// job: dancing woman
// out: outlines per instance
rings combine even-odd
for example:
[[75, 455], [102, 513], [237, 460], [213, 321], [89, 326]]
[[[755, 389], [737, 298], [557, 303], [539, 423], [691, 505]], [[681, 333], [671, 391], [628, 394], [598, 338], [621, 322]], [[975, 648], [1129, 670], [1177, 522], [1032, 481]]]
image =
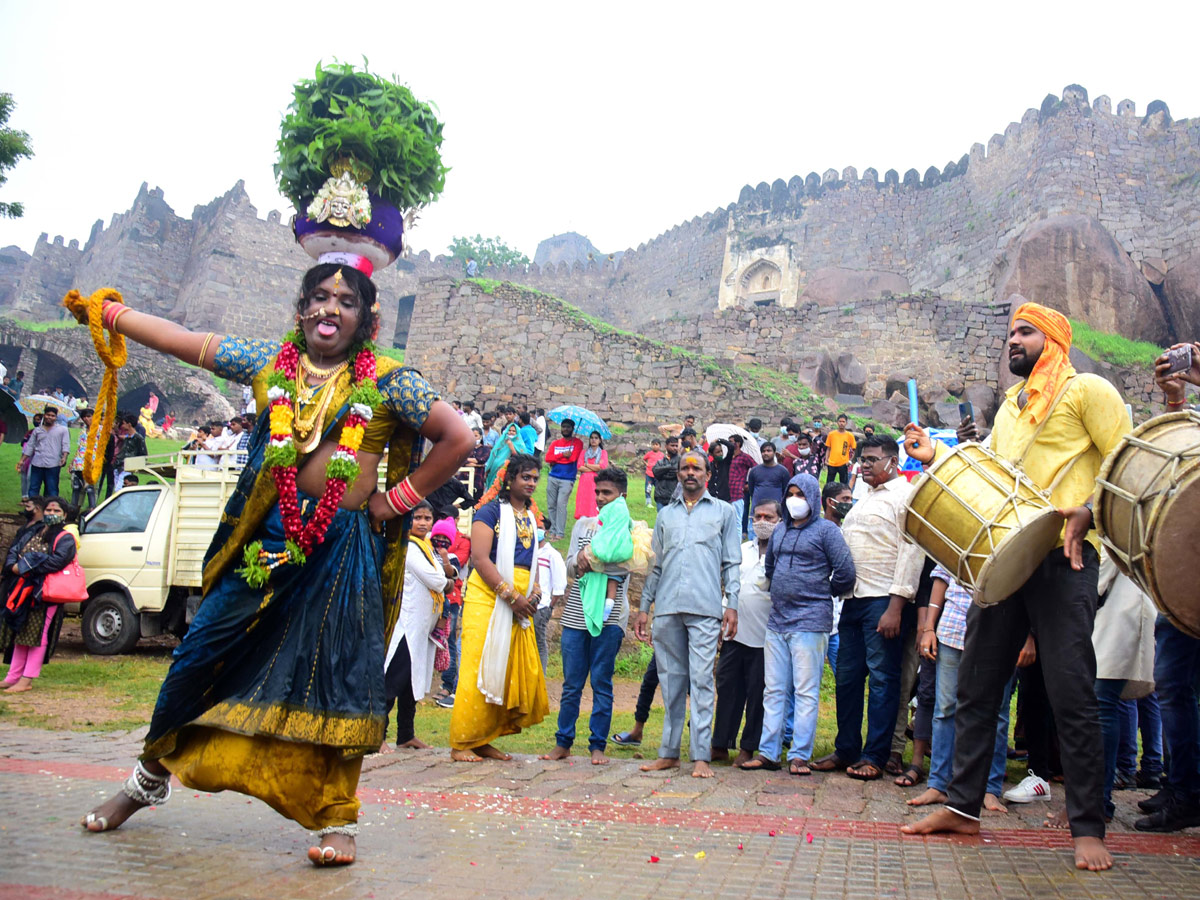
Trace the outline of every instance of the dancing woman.
[[[84, 817], [83, 826], [96, 833], [116, 828], [140, 808], [167, 800], [170, 774], [195, 791], [235, 790], [259, 798], [319, 836], [308, 855], [315, 864], [353, 863], [359, 803], [355, 795], [363, 755], [381, 747], [385, 724], [384, 656], [398, 616], [406, 543], [401, 516], [454, 474], [473, 444], [469, 429], [417, 372], [374, 354], [371, 339], [379, 323], [375, 285], [365, 273], [337, 262], [321, 262], [305, 273], [295, 311], [296, 327], [279, 342], [192, 332], [176, 323], [105, 301], [103, 326], [160, 352], [252, 388], [260, 415], [248, 449], [248, 459], [204, 561], [202, 604], [162, 685], [141, 758], [122, 791]], [[377, 471], [386, 445], [390, 492], [376, 493]], [[67, 304], [83, 322], [90, 312], [77, 295], [68, 295]], [[422, 437], [435, 443], [418, 470]]]

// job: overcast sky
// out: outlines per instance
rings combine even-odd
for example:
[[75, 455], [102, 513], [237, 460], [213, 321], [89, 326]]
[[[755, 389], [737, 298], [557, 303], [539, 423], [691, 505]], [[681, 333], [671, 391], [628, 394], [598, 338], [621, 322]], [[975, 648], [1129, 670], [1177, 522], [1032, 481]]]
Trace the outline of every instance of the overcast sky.
[[1166, 100], [1175, 119], [1200, 115], [1200, 80], [1189, 47], [1200, 21], [1193, 3], [773, 3], [404, 3], [37, 3], [0, 0], [0, 91], [11, 92], [19, 105], [10, 124], [30, 132], [36, 156], [11, 171], [0, 200], [25, 202], [24, 219], [0, 221], [0, 243], [31, 250], [40, 232], [85, 240], [94, 221], [128, 209], [142, 181], [163, 188], [167, 202], [184, 217], [243, 179], [259, 214], [291, 209], [275, 188], [272, 167], [279, 123], [295, 79], [310, 75], [317, 59], [368, 60], [373, 71], [397, 75], [420, 98], [436, 103], [446, 123], [443, 156], [451, 170], [441, 199], [425, 212], [410, 238], [415, 249], [441, 253], [455, 234], [498, 235], [532, 257], [539, 239], [567, 230], [580, 231], [605, 253], [638, 245], [684, 220], [735, 201], [741, 186], [831, 168], [941, 168], [1071, 83], [1083, 84], [1090, 97], [1133, 98], [1139, 116], [1152, 99]]

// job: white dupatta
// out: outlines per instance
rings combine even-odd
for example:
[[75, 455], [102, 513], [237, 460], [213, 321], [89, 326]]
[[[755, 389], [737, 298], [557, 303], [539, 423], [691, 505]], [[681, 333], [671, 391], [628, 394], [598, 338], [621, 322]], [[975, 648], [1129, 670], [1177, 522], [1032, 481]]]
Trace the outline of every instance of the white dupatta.
[[[477, 685], [486, 702], [497, 705], [504, 704], [514, 616], [511, 607], [497, 596], [485, 639], [479, 669]], [[513, 585], [515, 551], [517, 538], [516, 516], [509, 502], [500, 502], [499, 531], [496, 540], [496, 566], [503, 582]], [[523, 516], [528, 517], [531, 530], [533, 526], [531, 513], [527, 509]], [[528, 627], [531, 620], [523, 618], [521, 627]], [[531, 579], [536, 575], [531, 571]]]

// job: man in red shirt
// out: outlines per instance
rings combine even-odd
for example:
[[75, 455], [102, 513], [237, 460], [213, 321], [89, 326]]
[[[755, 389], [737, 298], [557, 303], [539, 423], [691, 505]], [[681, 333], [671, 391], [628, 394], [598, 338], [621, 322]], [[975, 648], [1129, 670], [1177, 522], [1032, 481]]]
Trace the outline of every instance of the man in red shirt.
[[552, 541], [561, 539], [564, 535], [569, 497], [573, 489], [577, 471], [578, 461], [584, 450], [583, 442], [574, 436], [575, 422], [567, 417], [560, 425], [561, 438], [552, 442], [547, 449], [546, 462], [549, 466], [549, 476], [547, 480], [547, 501], [552, 533], [547, 538]]
[[642, 456], [645, 462], [645, 494], [647, 506], [651, 503], [653, 490], [655, 482], [653, 471], [654, 465], [665, 457], [660, 440], [656, 438], [651, 441], [651, 449]]

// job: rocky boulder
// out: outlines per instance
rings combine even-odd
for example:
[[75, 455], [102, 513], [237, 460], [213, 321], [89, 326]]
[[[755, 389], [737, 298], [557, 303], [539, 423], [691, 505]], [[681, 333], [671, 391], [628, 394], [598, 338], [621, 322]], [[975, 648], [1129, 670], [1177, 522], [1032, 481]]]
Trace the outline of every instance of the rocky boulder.
[[840, 393], [862, 395], [869, 377], [869, 369], [851, 353], [845, 352], [838, 355], [835, 363], [837, 388]]
[[802, 351], [795, 360], [795, 373], [798, 379], [819, 394], [830, 395], [838, 393], [838, 385], [836, 364], [830, 354], [824, 351]]
[[862, 270], [837, 267], [822, 267], [812, 272], [800, 296], [800, 302], [814, 302], [821, 306], [832, 307], [850, 303], [857, 300], [874, 299], [888, 293], [899, 295], [910, 293], [911, 287], [906, 277], [895, 273], [875, 270]]
[[1173, 266], [1167, 271], [1163, 284], [1163, 290], [1174, 327], [1176, 341], [1191, 341], [1200, 340], [1200, 254], [1194, 254]]
[[987, 385], [982, 383], [975, 383], [966, 388], [965, 399], [972, 404], [976, 422], [990, 428], [998, 408], [998, 401], [997, 392]]
[[870, 415], [873, 420], [881, 425], [899, 429], [904, 427], [907, 423], [907, 404], [898, 404], [888, 400], [880, 399], [873, 402], [870, 407]]
[[1080, 215], [1058, 215], [1031, 225], [1008, 246], [997, 279], [996, 300], [1005, 300], [1013, 293], [1053, 308], [1100, 330], [1139, 340], [1162, 343], [1168, 338], [1168, 325], [1161, 306], [1145, 276], [1106, 229], [1095, 219]]

